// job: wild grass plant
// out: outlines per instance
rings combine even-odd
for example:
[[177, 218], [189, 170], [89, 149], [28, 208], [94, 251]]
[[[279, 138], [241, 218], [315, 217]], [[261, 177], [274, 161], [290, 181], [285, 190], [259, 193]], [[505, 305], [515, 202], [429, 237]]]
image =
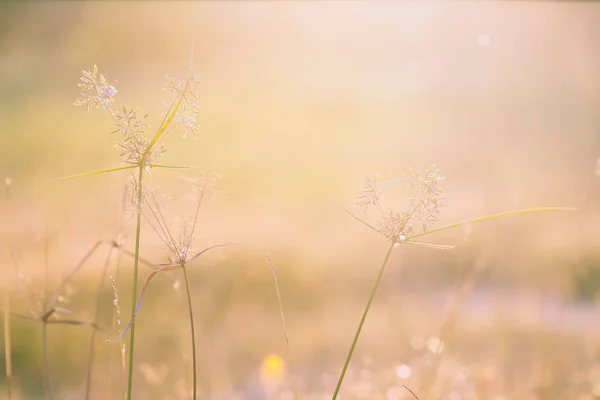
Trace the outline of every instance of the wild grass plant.
[[[55, 399], [55, 394], [51, 371], [49, 354], [48, 331], [49, 325], [59, 324], [88, 326], [95, 330], [103, 331], [103, 329], [93, 321], [89, 321], [78, 319], [65, 317], [73, 312], [66, 305], [68, 296], [66, 292], [69, 285], [72, 280], [103, 242], [97, 242], [65, 277], [62, 278], [57, 288], [51, 293], [48, 292], [48, 277], [45, 277], [45, 288], [43, 296], [35, 295], [32, 290], [26, 287], [27, 283], [24, 277], [19, 273], [24, 290], [29, 292], [30, 306], [29, 314], [25, 314], [21, 312], [11, 311], [10, 316], [39, 323], [42, 325], [42, 347], [43, 365], [44, 385], [47, 396], [51, 399]], [[44, 249], [45, 269], [47, 274], [49, 269], [48, 254], [48, 248], [49, 238], [44, 238]], [[7, 334], [6, 338], [11, 337]]]
[[[191, 331], [191, 342], [193, 362], [193, 399], [197, 398], [196, 382], [197, 378], [195, 332], [193, 311], [187, 271], [187, 264], [209, 250], [223, 245], [212, 246], [194, 254], [190, 248], [205, 191], [211, 189], [216, 177], [212, 175], [201, 176], [202, 181], [196, 188], [200, 193], [192, 225], [183, 229], [180, 236], [176, 237], [170, 230], [150, 187], [144, 178], [151, 170], [159, 168], [175, 169], [188, 167], [160, 164], [159, 160], [166, 151], [162, 143], [173, 126], [183, 128], [184, 136], [197, 133], [199, 129], [196, 119], [199, 109], [199, 97], [198, 93], [199, 77], [192, 74], [193, 49], [189, 69], [183, 78], [167, 77], [164, 88], [168, 92], [174, 93], [174, 97], [161, 123], [151, 139], [146, 137], [146, 131], [150, 126], [143, 117], [139, 116], [137, 110], [124, 106], [120, 109], [113, 106], [114, 100], [117, 90], [98, 70], [95, 65], [92, 70], [84, 70], [79, 86], [82, 90], [82, 97], [74, 105], [85, 107], [88, 112], [92, 107], [101, 108], [109, 114], [117, 128], [113, 133], [120, 135], [120, 140], [115, 144], [121, 153], [123, 166], [74, 175], [66, 178], [82, 177], [125, 170], [133, 170], [130, 181], [132, 189], [132, 200], [136, 213], [133, 277], [131, 292], [132, 306], [129, 322], [118, 339], [129, 333], [127, 385], [127, 399], [132, 399], [135, 344], [136, 316], [141, 307], [143, 296], [150, 282], [156, 274], [182, 268], [187, 296]], [[142, 217], [146, 218], [155, 231], [163, 240], [172, 256], [169, 263], [160, 265], [147, 279], [138, 297], [138, 289]], [[155, 203], [148, 200], [151, 195]], [[102, 285], [105, 272], [100, 283]]]
[[[145, 135], [151, 127], [137, 109], [114, 106], [117, 89], [95, 67], [84, 71], [80, 85], [83, 98], [75, 103], [87, 109], [97, 108], [107, 112], [116, 128], [113, 134], [118, 136], [116, 146], [120, 153], [122, 165], [111, 168], [73, 175], [66, 178], [86, 177], [110, 172], [130, 171], [130, 195], [135, 217], [135, 235], [133, 251], [128, 250], [120, 234], [109, 240], [98, 240], [60, 283], [57, 289], [42, 302], [43, 307], [32, 316], [15, 313], [10, 304], [10, 291], [6, 288], [4, 300], [4, 336], [6, 375], [9, 400], [12, 396], [12, 382], [10, 316], [16, 316], [42, 323], [45, 390], [50, 400], [56, 397], [49, 365], [47, 330], [49, 324], [71, 324], [91, 327], [85, 399], [92, 398], [92, 387], [99, 333], [103, 333], [109, 343], [119, 343], [119, 373], [123, 379], [123, 395], [129, 400], [133, 398], [135, 359], [136, 318], [141, 311], [144, 298], [154, 278], [167, 272], [181, 270], [189, 319], [192, 379], [188, 394], [194, 400], [200, 397], [197, 386], [198, 374], [197, 334], [189, 271], [191, 263], [210, 250], [233, 244], [227, 243], [196, 248], [193, 241], [198, 228], [201, 207], [206, 196], [214, 196], [218, 175], [201, 168], [164, 164], [160, 161], [165, 152], [164, 139], [173, 128], [182, 128], [185, 135], [198, 133], [196, 120], [199, 104], [199, 77], [192, 75], [192, 64], [182, 78], [167, 77], [165, 89], [173, 94], [173, 98], [162, 120], [150, 138]], [[346, 210], [350, 215], [389, 243], [350, 345], [332, 396], [333, 400], [341, 396], [342, 387], [360, 336], [393, 251], [406, 246], [417, 246], [434, 250], [448, 251], [456, 246], [422, 241], [424, 237], [440, 232], [501, 217], [544, 211], [565, 211], [574, 209], [563, 207], [539, 207], [498, 213], [434, 227], [446, 197], [440, 186], [444, 178], [433, 164], [425, 170], [412, 170], [398, 179], [385, 181], [367, 178], [365, 187], [357, 197], [356, 206], [364, 211], [363, 216]], [[152, 174], [155, 169], [188, 169], [196, 173], [190, 189], [197, 195], [192, 216], [176, 228], [168, 221], [151, 180]], [[67, 286], [102, 245], [109, 246], [97, 286], [93, 321], [58, 318], [57, 314], [69, 312], [59, 304]], [[486, 267], [483, 255], [464, 282], [441, 326], [439, 337], [439, 347], [452, 334], [464, 295], [473, 287], [477, 274]], [[170, 257], [166, 263], [153, 263], [141, 256], [142, 220], [161, 239]], [[269, 254], [268, 260], [273, 278], [285, 340], [294, 398], [303, 398], [293, 369], [292, 352], [276, 270]], [[419, 399], [439, 398], [441, 394], [436, 385], [437, 371], [442, 362], [440, 350], [437, 364], [423, 371], [423, 386], [416, 388], [403, 387], [412, 396]], [[133, 258], [130, 311], [125, 317], [118, 302], [124, 291], [118, 280], [129, 271], [121, 255]], [[110, 279], [114, 310], [110, 328], [102, 326], [100, 314], [103, 298], [100, 294]], [[398, 207], [390, 207], [384, 200], [385, 191], [400, 184], [406, 185], [409, 193]], [[139, 264], [145, 264], [152, 270], [140, 287]], [[107, 394], [114, 395], [110, 371]], [[112, 261], [116, 264], [114, 276], [108, 271]], [[110, 356], [108, 369], [114, 371], [114, 359]], [[129, 334], [128, 346], [123, 340]], [[6, 183], [7, 199], [10, 185]], [[45, 270], [50, 272], [47, 260]]]
[[[356, 206], [363, 208], [365, 212], [370, 208], [375, 209], [375, 222], [371, 223], [346, 210], [351, 216], [381, 236], [390, 243], [368, 298], [350, 346], [333, 394], [332, 400], [338, 397], [348, 368], [373, 301], [382, 279], [384, 272], [394, 248], [401, 246], [419, 246], [439, 250], [449, 250], [455, 247], [450, 245], [422, 242], [419, 238], [432, 234], [466, 225], [512, 215], [543, 211], [572, 211], [576, 209], [565, 207], [541, 207], [511, 211], [488, 215], [445, 225], [435, 228], [431, 227], [437, 220], [446, 196], [439, 185], [445, 178], [434, 164], [424, 170], [411, 170], [400, 179], [385, 181], [379, 181], [377, 176], [372, 179], [367, 177], [365, 187], [357, 197]], [[383, 194], [391, 184], [405, 183], [410, 190], [410, 195], [404, 199], [404, 203], [399, 212], [397, 208], [387, 208], [383, 201]], [[455, 301], [457, 305], [444, 323], [444, 332], [454, 320], [454, 313], [458, 311], [459, 296]], [[465, 284], [465, 292], [472, 283], [469, 278]], [[430, 386], [422, 389], [429, 390]]]

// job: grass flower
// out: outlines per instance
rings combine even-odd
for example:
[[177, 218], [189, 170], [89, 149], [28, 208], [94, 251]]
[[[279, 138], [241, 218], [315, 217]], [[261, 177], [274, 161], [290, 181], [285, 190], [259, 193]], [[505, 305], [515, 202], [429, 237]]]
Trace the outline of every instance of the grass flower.
[[113, 102], [113, 97], [117, 92], [116, 88], [105, 79], [104, 75], [98, 73], [98, 69], [95, 64], [90, 72], [90, 70], [83, 70], [82, 74], [81, 81], [78, 85], [82, 90], [81, 95], [84, 97], [75, 101], [74, 105], [85, 107], [88, 113], [91, 107], [97, 108], [102, 107], [110, 111], [109, 104]]
[[191, 74], [194, 51], [192, 47], [189, 69], [181, 79], [167, 77], [165, 89], [175, 94], [166, 113], [152, 137], [146, 137], [145, 132], [149, 127], [144, 118], [139, 118], [136, 110], [124, 108], [118, 112], [112, 105], [117, 89], [100, 73], [95, 65], [91, 71], [84, 71], [79, 86], [82, 90], [82, 98], [73, 103], [78, 106], [84, 106], [88, 112], [92, 106], [101, 107], [109, 113], [117, 129], [112, 133], [119, 133], [121, 138], [116, 145], [120, 151], [124, 166], [109, 168], [70, 176], [62, 179], [81, 177], [131, 169], [136, 171], [131, 176], [136, 212], [136, 232], [134, 254], [132, 292], [132, 302], [129, 353], [127, 399], [131, 400], [132, 396], [135, 335], [136, 300], [138, 296], [138, 269], [140, 260], [139, 249], [140, 245], [142, 208], [147, 192], [143, 174], [153, 168], [189, 168], [158, 164], [160, 157], [165, 153], [165, 149], [161, 144], [173, 123], [184, 127], [184, 136], [190, 132], [194, 133], [198, 130], [194, 115], [198, 114], [199, 96], [196, 91], [199, 85], [199, 79]]
[[[390, 244], [376, 278], [350, 346], [333, 395], [333, 400], [337, 398], [367, 316], [393, 249], [400, 245], [417, 245], [435, 249], [449, 250], [455, 246], [425, 243], [413, 239], [437, 232], [469, 224], [506, 216], [541, 211], [572, 211], [576, 209], [564, 207], [542, 207], [512, 211], [489, 215], [449, 224], [435, 228], [430, 227], [435, 222], [446, 197], [438, 184], [445, 179], [434, 164], [424, 170], [411, 170], [399, 180], [380, 182], [375, 179], [368, 179], [365, 187], [357, 197], [356, 205], [366, 211], [371, 206], [378, 210], [378, 218], [376, 224], [370, 224], [347, 210], [351, 216], [385, 238]], [[387, 184], [405, 182], [412, 193], [408, 198], [408, 206], [403, 210], [386, 210], [382, 203], [382, 194]], [[420, 225], [420, 231], [415, 231], [414, 225]]]
[[215, 190], [215, 182], [218, 177], [214, 174], [210, 173], [193, 181], [196, 183], [195, 189], [199, 194], [191, 225], [185, 223], [181, 226], [177, 235], [170, 228], [153, 192], [151, 192], [152, 202], [146, 201], [146, 211], [142, 212], [147, 221], [166, 246], [169, 263], [157, 264], [158, 269], [151, 273], [147, 278], [137, 299], [132, 317], [117, 339], [107, 341], [111, 343], [121, 340], [128, 331], [133, 328], [136, 317], [141, 309], [143, 299], [150, 283], [157, 274], [178, 269], [183, 270], [183, 278], [186, 291], [190, 324], [192, 350], [193, 382], [192, 392], [194, 400], [197, 398], [197, 361], [194, 318], [189, 279], [187, 270], [189, 263], [195, 260], [210, 249], [232, 245], [230, 244], [220, 244], [207, 247], [200, 251], [195, 250], [192, 245], [201, 206], [206, 193]]

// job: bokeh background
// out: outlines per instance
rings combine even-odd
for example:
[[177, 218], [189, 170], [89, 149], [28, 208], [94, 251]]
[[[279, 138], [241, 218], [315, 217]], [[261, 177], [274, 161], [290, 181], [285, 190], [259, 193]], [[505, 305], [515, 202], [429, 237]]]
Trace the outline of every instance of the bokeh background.
[[[0, 4], [0, 177], [12, 180], [9, 196], [2, 196], [2, 291], [9, 291], [13, 312], [40, 314], [34, 305], [57, 286], [97, 240], [114, 238], [120, 228], [128, 248], [133, 248], [133, 219], [122, 212], [127, 172], [61, 181], [62, 176], [120, 165], [110, 116], [99, 109], [74, 108], [81, 70], [97, 67], [118, 90], [114, 101], [140, 110], [156, 128], [170, 98], [162, 89], [165, 74], [183, 75], [194, 45], [193, 72], [201, 76], [201, 131], [194, 139], [172, 132], [166, 141], [165, 163], [205, 166], [221, 174], [219, 201], [203, 204], [196, 241], [198, 247], [227, 242], [241, 244], [207, 253], [190, 267], [197, 323], [202, 399], [285, 398], [291, 387], [289, 373], [293, 365], [303, 398], [329, 398], [387, 245], [382, 238], [349, 216], [343, 208], [352, 209], [366, 176], [396, 179], [410, 168], [424, 168], [435, 163], [446, 178], [442, 186], [448, 196], [439, 223], [447, 223], [495, 212], [539, 206], [571, 206], [580, 211], [514, 216], [429, 237], [430, 242], [458, 245], [452, 252], [410, 247], [395, 250], [357, 348], [343, 398], [399, 399], [411, 396], [400, 385], [443, 399], [600, 399], [599, 245], [600, 177], [600, 5], [592, 3], [443, 2], [41, 2]], [[190, 354], [187, 312], [178, 272], [153, 281], [137, 323], [135, 399], [176, 399], [189, 397]], [[50, 325], [48, 343], [55, 399], [81, 399], [85, 389], [90, 331], [86, 327]], [[40, 323], [12, 318], [12, 351], [15, 398], [45, 398]], [[79, 319], [93, 319], [95, 296], [108, 249], [101, 246], [68, 288], [67, 307]], [[94, 370], [93, 398], [122, 398], [118, 346], [105, 344], [100, 336]], [[194, 211], [183, 171], [159, 170], [151, 172], [152, 186], [173, 198], [163, 205], [166, 217], [175, 219]], [[271, 254], [278, 273], [293, 359], [289, 361], [267, 254]], [[146, 225], [142, 235], [142, 257], [164, 263], [168, 255], [158, 237]], [[128, 315], [131, 259], [122, 255], [117, 283], [123, 314]], [[113, 294], [109, 282], [103, 286], [103, 322], [110, 327]], [[5, 369], [1, 364], [0, 388], [6, 387]], [[431, 351], [442, 337], [443, 353]], [[108, 273], [116, 275], [114, 256]]]

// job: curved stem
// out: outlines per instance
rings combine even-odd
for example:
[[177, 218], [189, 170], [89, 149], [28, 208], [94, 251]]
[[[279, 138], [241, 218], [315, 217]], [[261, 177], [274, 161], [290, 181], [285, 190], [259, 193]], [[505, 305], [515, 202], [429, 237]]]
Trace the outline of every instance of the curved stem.
[[339, 392], [349, 364], [351, 359], [363, 326], [380, 282], [391, 253], [396, 242], [392, 242], [387, 252], [374, 285], [371, 291], [368, 301], [361, 317], [361, 319], [353, 339], [351, 346], [349, 350], [341, 373], [334, 393], [332, 399], [333, 400], [337, 398]]
[[131, 318], [133, 319], [130, 331], [128, 377], [127, 400], [131, 400], [132, 398], [133, 361], [134, 358], [135, 320], [134, 320], [136, 308], [138, 277], [139, 253], [141, 226], [141, 211], [143, 196], [143, 187], [142, 183], [143, 173], [143, 162], [138, 167], [138, 192], [137, 205], [136, 235], [134, 255], [134, 265], [132, 289], [132, 305]]
[[184, 264], [182, 267], [184, 276], [185, 284], [187, 295], [189, 313], [191, 332], [192, 346], [193, 366], [193, 399], [196, 400], [197, 392], [196, 384], [197, 380], [197, 368], [196, 355], [195, 332], [194, 321], [192, 304], [187, 271], [187, 268]]

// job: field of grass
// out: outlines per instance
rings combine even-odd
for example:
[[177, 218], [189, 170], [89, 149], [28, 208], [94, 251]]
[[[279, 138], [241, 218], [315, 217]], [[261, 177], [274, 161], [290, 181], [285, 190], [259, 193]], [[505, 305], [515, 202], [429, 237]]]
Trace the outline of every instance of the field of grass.
[[591, 400], [600, 398], [600, 80], [600, 6], [585, 3], [305, 2], [61, 2], [21, 4], [0, 3], [0, 357], [0, 400], [43, 399], [248, 399]]

